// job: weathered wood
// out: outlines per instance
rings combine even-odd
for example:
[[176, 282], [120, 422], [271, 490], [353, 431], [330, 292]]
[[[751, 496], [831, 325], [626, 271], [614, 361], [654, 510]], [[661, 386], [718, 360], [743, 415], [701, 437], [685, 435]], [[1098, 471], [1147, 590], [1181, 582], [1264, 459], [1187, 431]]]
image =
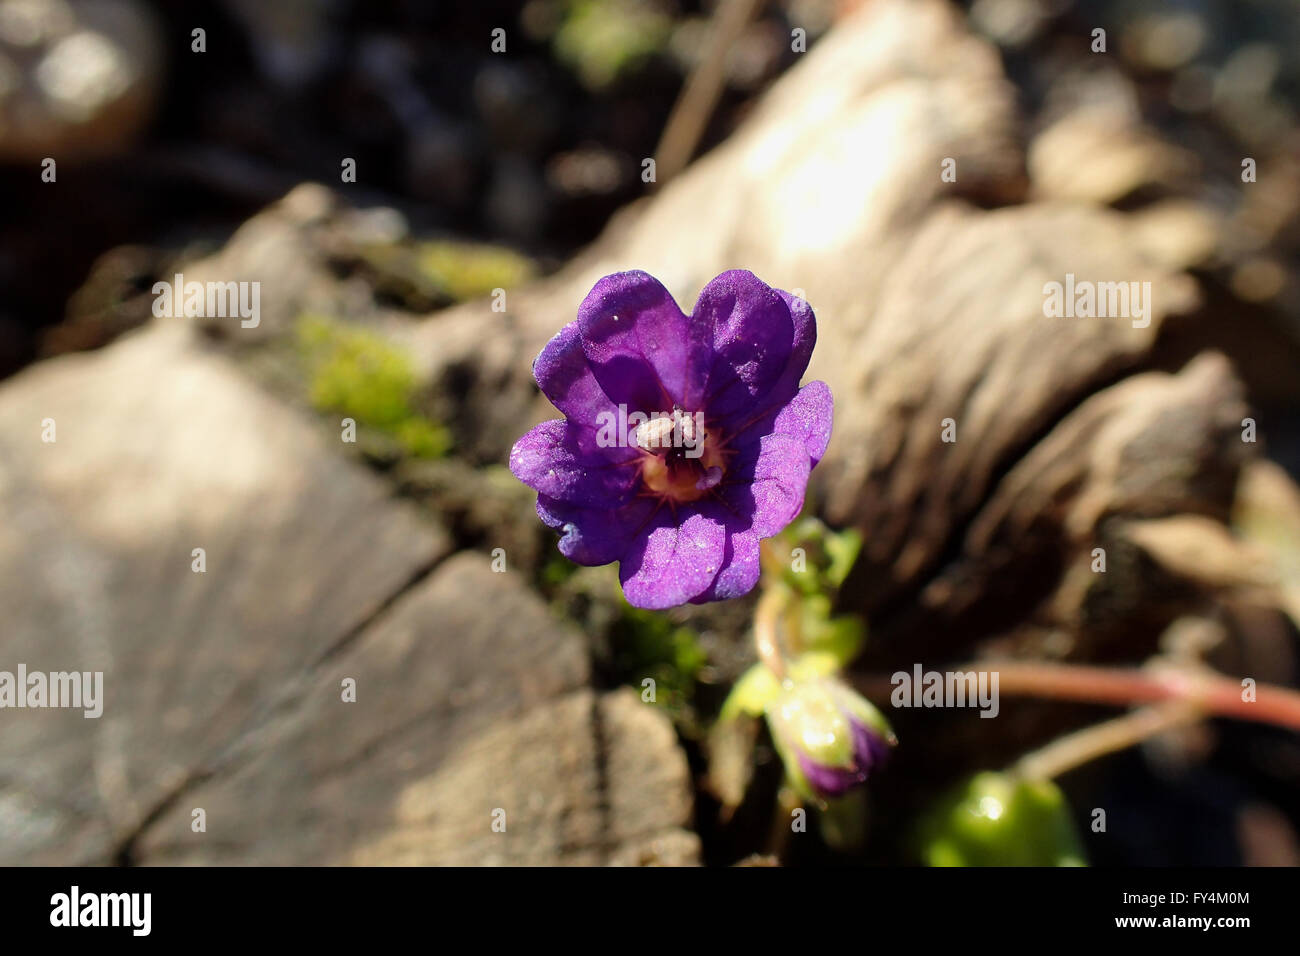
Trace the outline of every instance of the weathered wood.
[[[36, 366], [0, 388], [0, 506], [9, 518], [0, 529], [0, 658], [9, 669], [104, 671], [103, 717], [86, 720], [80, 710], [5, 710], [0, 716], [0, 860], [6, 863], [212, 862], [335, 863], [363, 856], [368, 862], [475, 862], [471, 849], [508, 862], [696, 862], [686, 767], [666, 718], [639, 698], [597, 697], [588, 689], [587, 645], [581, 635], [559, 624], [516, 575], [492, 573], [486, 554], [468, 553], [439, 565], [449, 546], [445, 533], [364, 469], [346, 460], [310, 423], [253, 387], [190, 331], [173, 322], [143, 330], [98, 353], [67, 357]], [[450, 818], [441, 803], [431, 832], [402, 829], [401, 796], [424, 779], [451, 781]], [[512, 840], [493, 844], [489, 810], [507, 808]], [[479, 739], [494, 739], [505, 764], [479, 759]], [[206, 571], [192, 571], [192, 548], [205, 548]], [[42, 420], [54, 419], [56, 442], [42, 443]], [[356, 703], [343, 702], [342, 682], [357, 681]], [[195, 808], [206, 812], [206, 831], [190, 830]], [[457, 774], [476, 767], [475, 790]]]
[[[383, 484], [341, 460], [309, 426], [271, 401], [175, 326], [134, 335], [99, 353], [69, 357], [35, 366], [0, 389], [0, 497], [8, 520], [0, 531], [0, 652], [7, 663], [26, 662], [31, 668], [105, 671], [105, 716], [91, 721], [65, 711], [4, 711], [1, 742], [5, 792], [42, 808], [22, 839], [0, 839], [0, 850], [9, 862], [93, 861], [128, 834], [274, 700], [288, 680], [316, 663], [408, 581], [447, 551], [447, 536], [411, 510], [390, 501]], [[63, 825], [79, 820], [95, 838], [69, 841]], [[54, 419], [56, 442], [42, 443], [42, 419]], [[194, 548], [205, 549], [206, 572], [192, 571]], [[61, 821], [47, 831], [40, 821], [50, 815]]]
[[[483, 555], [464, 552], [444, 564], [372, 624], [310, 681], [301, 701], [282, 718], [269, 720], [239, 744], [246, 758], [195, 788], [148, 829], [136, 851], [145, 863], [367, 864], [424, 865], [603, 863], [648, 841], [667, 840], [682, 850], [666, 862], [694, 863], [698, 852], [686, 830], [691, 808], [686, 765], [667, 720], [631, 691], [601, 696], [585, 688], [589, 677], [586, 644], [576, 631], [550, 620], [543, 605], [513, 575], [493, 573]], [[191, 807], [207, 809], [208, 833], [190, 832]], [[357, 703], [340, 701], [340, 683], [349, 676], [357, 681]], [[493, 828], [495, 811], [503, 812], [504, 832]]]

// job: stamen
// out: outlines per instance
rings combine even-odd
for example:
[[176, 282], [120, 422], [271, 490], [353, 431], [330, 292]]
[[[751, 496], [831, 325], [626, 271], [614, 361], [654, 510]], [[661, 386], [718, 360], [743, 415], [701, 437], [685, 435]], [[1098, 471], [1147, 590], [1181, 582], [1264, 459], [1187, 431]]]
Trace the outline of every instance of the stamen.
[[661, 416], [639, 425], [636, 431], [636, 443], [643, 453], [639, 459], [644, 492], [672, 503], [690, 502], [702, 497], [721, 482], [725, 473], [726, 458], [729, 453], [719, 435], [703, 426], [702, 418], [677, 407], [670, 416]]
[[660, 416], [649, 420], [638, 425], [635, 431], [635, 439], [637, 446], [643, 450], [657, 453], [674, 446], [674, 439], [675, 423], [672, 417]]

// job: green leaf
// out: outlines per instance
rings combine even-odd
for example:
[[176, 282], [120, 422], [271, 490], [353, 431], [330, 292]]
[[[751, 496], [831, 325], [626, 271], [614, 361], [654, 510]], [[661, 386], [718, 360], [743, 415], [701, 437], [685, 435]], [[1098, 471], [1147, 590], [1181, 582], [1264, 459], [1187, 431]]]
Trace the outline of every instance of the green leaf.
[[777, 696], [780, 691], [780, 683], [774, 674], [763, 664], [759, 662], [750, 667], [736, 682], [721, 709], [719, 719], [723, 721], [734, 719], [742, 714], [757, 717], [762, 715], [768, 702]]
[[842, 585], [858, 556], [862, 543], [862, 535], [855, 529], [848, 529], [837, 533], [828, 532], [825, 539], [825, 550], [831, 561], [823, 574], [831, 586], [837, 589]]
[[831, 599], [822, 593], [803, 598], [801, 610], [801, 639], [804, 647], [809, 650], [831, 654], [844, 667], [857, 656], [865, 640], [866, 627], [861, 618], [854, 615], [844, 615], [830, 617]]

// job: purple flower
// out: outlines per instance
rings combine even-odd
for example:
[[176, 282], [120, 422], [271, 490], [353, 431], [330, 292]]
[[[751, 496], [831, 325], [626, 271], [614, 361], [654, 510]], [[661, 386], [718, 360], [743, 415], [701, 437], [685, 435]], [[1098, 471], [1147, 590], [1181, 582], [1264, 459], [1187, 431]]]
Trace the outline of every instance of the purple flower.
[[509, 459], [513, 474], [538, 492], [537, 511], [544, 523], [562, 532], [559, 551], [576, 563], [596, 566], [619, 560], [623, 590], [630, 604], [653, 609], [738, 597], [752, 590], [759, 577], [759, 541], [780, 532], [800, 511], [810, 470], [824, 454], [832, 427], [832, 398], [822, 381], [798, 387], [816, 341], [815, 319], [808, 303], [739, 270], [723, 273], [705, 286], [691, 315], [684, 315], [662, 284], [642, 271], [620, 273], [601, 278], [580, 306], [577, 317], [545, 346], [533, 366], [539, 387], [565, 417], [537, 425], [516, 443]]
[[812, 799], [823, 800], [839, 797], [862, 783], [883, 764], [896, 740], [885, 718], [864, 698], [837, 679], [825, 677], [804, 681], [788, 681], [778, 696], [767, 705], [766, 714], [775, 745], [783, 760], [788, 777], [797, 790]]

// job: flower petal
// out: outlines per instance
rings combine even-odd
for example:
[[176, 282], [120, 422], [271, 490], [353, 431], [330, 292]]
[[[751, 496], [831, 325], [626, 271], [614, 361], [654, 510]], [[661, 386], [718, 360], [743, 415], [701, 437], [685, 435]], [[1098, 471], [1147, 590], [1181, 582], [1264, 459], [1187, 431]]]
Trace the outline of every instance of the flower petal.
[[750, 592], [757, 585], [760, 575], [760, 536], [751, 529], [737, 530], [728, 527], [726, 544], [721, 568], [713, 581], [705, 591], [690, 600], [698, 604], [741, 597]]
[[724, 554], [726, 533], [722, 522], [697, 511], [688, 513], [665, 507], [658, 511], [621, 561], [620, 578], [627, 601], [635, 606], [650, 609], [663, 609], [684, 604], [705, 591], [717, 576]]
[[735, 270], [721, 274], [702, 290], [693, 314], [696, 319], [706, 322], [713, 330], [712, 343], [714, 357], [711, 364], [702, 405], [710, 419], [724, 421], [734, 415], [746, 413], [779, 382], [789, 363], [794, 337], [794, 326], [789, 307], [779, 293], [747, 271]]
[[563, 555], [578, 564], [589, 566], [604, 565], [622, 558], [659, 505], [658, 501], [645, 497], [638, 497], [618, 508], [589, 508], [556, 499], [539, 493], [536, 506], [538, 516], [547, 525], [563, 533], [557, 547]]
[[630, 412], [671, 412], [674, 406], [683, 404], [684, 382], [700, 377], [710, 359], [708, 329], [701, 320], [685, 316], [662, 284], [644, 272], [634, 271], [609, 275], [598, 282], [580, 306], [578, 314], [584, 353], [595, 378], [614, 404], [625, 404]]
[[575, 321], [568, 324], [545, 345], [533, 365], [534, 376], [543, 393], [565, 417], [580, 424], [594, 422], [601, 411], [613, 409], [615, 405], [604, 392], [592, 371], [582, 347], [580, 324]]
[[765, 398], [767, 402], [785, 401], [796, 393], [803, 375], [807, 369], [817, 338], [816, 320], [812, 309], [807, 301], [783, 290], [777, 289], [778, 293], [786, 304], [790, 312], [793, 329], [792, 345], [789, 358], [779, 380]]
[[830, 439], [833, 422], [833, 401], [829, 387], [824, 382], [816, 381], [807, 384], [784, 406], [769, 410], [758, 417], [744, 424], [739, 432], [729, 437], [732, 447], [743, 450], [757, 443], [767, 434], [783, 434], [802, 441], [813, 466], [823, 457]]
[[631, 464], [618, 460], [630, 450], [621, 448], [601, 449], [587, 448], [583, 429], [561, 418], [540, 423], [519, 439], [512, 449], [509, 461], [510, 470], [523, 483], [550, 497], [586, 506], [611, 507], [621, 504], [634, 495], [639, 485], [639, 472]]
[[834, 767], [820, 764], [802, 753], [796, 753], [800, 769], [814, 791], [823, 798], [838, 798], [867, 780], [868, 769], [856, 766], [848, 768]]
[[804, 441], [790, 435], [770, 434], [762, 437], [756, 449], [751, 446], [749, 457], [741, 453], [732, 463], [722, 484], [724, 498], [737, 514], [748, 518], [750, 527], [761, 539], [780, 533], [797, 515], [802, 508], [811, 462]]

